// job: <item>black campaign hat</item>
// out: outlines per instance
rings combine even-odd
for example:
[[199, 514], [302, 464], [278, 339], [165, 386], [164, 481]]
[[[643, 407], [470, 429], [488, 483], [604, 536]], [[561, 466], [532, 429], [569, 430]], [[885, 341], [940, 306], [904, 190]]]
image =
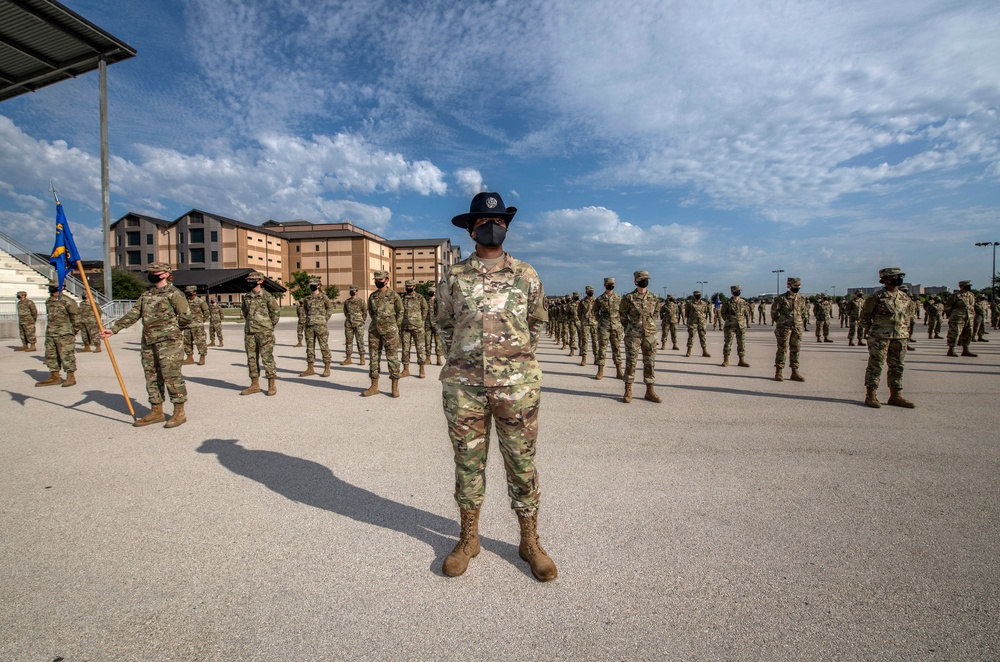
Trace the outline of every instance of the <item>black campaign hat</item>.
[[517, 211], [517, 207], [505, 207], [499, 194], [495, 192], [480, 192], [472, 200], [469, 213], [457, 215], [452, 220], [453, 225], [465, 229], [469, 228], [470, 223], [482, 218], [500, 218], [510, 223]]

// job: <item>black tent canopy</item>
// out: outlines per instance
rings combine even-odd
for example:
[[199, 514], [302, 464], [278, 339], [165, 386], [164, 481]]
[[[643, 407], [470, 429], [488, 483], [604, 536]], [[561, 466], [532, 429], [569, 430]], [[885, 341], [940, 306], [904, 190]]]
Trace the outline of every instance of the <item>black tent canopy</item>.
[[[193, 285], [197, 287], [199, 293], [232, 294], [241, 294], [249, 292], [252, 288], [251, 283], [246, 280], [247, 275], [256, 270], [249, 268], [238, 269], [182, 270], [172, 272], [173, 284], [180, 289]], [[283, 293], [287, 291], [285, 287], [274, 281], [265, 277], [262, 287], [265, 291], [273, 293]]]

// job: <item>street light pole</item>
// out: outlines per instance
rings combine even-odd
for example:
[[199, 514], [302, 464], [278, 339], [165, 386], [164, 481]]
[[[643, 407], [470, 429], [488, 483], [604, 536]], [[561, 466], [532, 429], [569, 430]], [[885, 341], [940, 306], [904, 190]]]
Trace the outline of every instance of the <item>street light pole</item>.
[[785, 269], [776, 269], [771, 272], [776, 274], [776, 287], [775, 296], [778, 296], [780, 293], [779, 287], [780, 273], [784, 273]]
[[707, 285], [708, 281], [697, 281], [695, 282], [702, 286], [702, 292], [703, 298], [705, 295], [705, 291], [704, 286]]
[[993, 251], [993, 255], [991, 275], [989, 282], [990, 282], [990, 297], [991, 305], [995, 304], [996, 267], [996, 248], [1000, 243], [995, 241], [993, 242], [977, 242], [975, 246], [992, 246]]

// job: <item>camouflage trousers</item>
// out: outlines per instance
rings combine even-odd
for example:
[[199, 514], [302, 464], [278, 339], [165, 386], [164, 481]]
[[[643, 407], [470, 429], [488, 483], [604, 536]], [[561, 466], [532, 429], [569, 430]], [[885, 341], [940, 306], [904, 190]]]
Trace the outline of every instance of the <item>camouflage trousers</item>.
[[203, 323], [195, 322], [190, 328], [183, 330], [183, 343], [185, 354], [192, 355], [196, 346], [200, 356], [207, 354], [207, 342], [205, 328]]
[[389, 374], [391, 379], [399, 379], [401, 370], [399, 357], [400, 343], [399, 332], [394, 329], [381, 335], [370, 327], [368, 340], [369, 354], [369, 374], [371, 379], [377, 379], [379, 375], [382, 351], [385, 351]]
[[580, 355], [582, 359], [587, 356], [587, 347], [589, 342], [592, 354], [596, 360], [598, 340], [597, 339], [597, 325], [582, 324], [580, 334]]
[[571, 350], [576, 350], [578, 347], [578, 342], [582, 340], [582, 336], [581, 325], [579, 321], [569, 321], [566, 326], [566, 333], [568, 336], [568, 344]]
[[316, 356], [315, 348], [318, 343], [321, 353], [322, 359], [324, 363], [330, 363], [331, 359], [331, 355], [329, 347], [329, 327], [325, 324], [311, 324], [306, 326], [305, 331], [305, 341], [307, 362], [314, 363]]
[[972, 328], [969, 320], [959, 318], [949, 319], [947, 338], [947, 343], [950, 348], [959, 345], [967, 349], [972, 339]]
[[830, 334], [830, 323], [829, 318], [821, 319], [817, 318], [816, 323], [816, 329], [815, 334], [817, 339], [828, 339]]
[[928, 318], [928, 332], [930, 336], [940, 335], [942, 324], [940, 317], [934, 317], [932, 318]]
[[432, 354], [432, 344], [434, 352], [437, 357], [442, 357], [443, 351], [440, 335], [435, 327], [425, 325], [424, 329], [425, 347], [425, 355], [429, 361]]
[[181, 339], [170, 339], [147, 345], [144, 339], [141, 344], [141, 361], [144, 373], [149, 403], [154, 405], [163, 403], [165, 391], [169, 395], [171, 403], [183, 403], [187, 401], [187, 392], [181, 366], [185, 358]]
[[724, 340], [723, 353], [724, 357], [728, 357], [731, 352], [733, 338], [735, 336], [737, 344], [737, 352], [739, 357], [742, 358], [745, 356], [745, 344], [746, 330], [738, 325], [726, 325], [724, 328]]
[[758, 324], [762, 325], [767, 323], [766, 322], [766, 318], [765, 314], [763, 310], [758, 310]]
[[798, 327], [778, 326], [774, 332], [777, 343], [777, 349], [775, 363], [775, 368], [783, 368], [785, 364], [785, 357], [787, 353], [791, 368], [796, 369], [799, 367], [799, 355], [801, 344], [803, 329]]
[[45, 363], [50, 371], [56, 372], [61, 369], [71, 373], [77, 370], [75, 355], [75, 333], [56, 336], [45, 336]]
[[902, 389], [902, 381], [907, 343], [907, 338], [869, 338], [867, 343], [869, 355], [865, 377], [865, 387], [878, 387], [883, 367], [887, 364], [887, 384], [892, 389]]
[[655, 332], [651, 335], [626, 335], [625, 339], [626, 359], [624, 374], [624, 382], [630, 384], [634, 382], [636, 365], [641, 351], [643, 366], [643, 382], [650, 385], [655, 384], [654, 372], [657, 346]]
[[490, 431], [495, 422], [506, 474], [508, 492], [512, 509], [523, 515], [533, 515], [539, 506], [540, 488], [534, 459], [538, 430], [538, 419], [541, 391], [539, 382], [520, 385], [490, 388], [443, 383], [443, 407], [454, 454], [455, 470], [455, 499], [461, 509], [477, 509], [481, 507], [485, 494], [485, 477]]
[[99, 328], [95, 320], [79, 324], [79, 330], [81, 338], [81, 342], [85, 345], [93, 345], [98, 348], [100, 348]]
[[420, 328], [401, 329], [402, 362], [407, 365], [410, 361], [410, 355], [411, 343], [414, 347], [418, 365], [425, 365], [426, 359], [424, 341], [424, 331], [421, 326]]
[[32, 346], [36, 346], [36, 324], [33, 322], [29, 323], [19, 323], [19, 331], [20, 339], [23, 345]]
[[623, 338], [623, 330], [608, 326], [599, 325], [598, 330], [598, 339], [596, 359], [596, 364], [602, 367], [605, 363], [606, 349], [610, 342], [612, 354], [613, 362], [616, 367], [621, 367], [622, 363], [621, 354], [621, 346]]
[[661, 343], [665, 344], [669, 335], [673, 345], [677, 345], [677, 324], [668, 322], [661, 325]]
[[720, 314], [716, 313], [713, 317], [713, 321], [712, 328], [714, 330], [722, 330], [724, 327], [724, 323], [722, 319]]
[[217, 337], [220, 344], [223, 342], [222, 327], [221, 321], [214, 321], [209, 323], [209, 341], [214, 343]]
[[973, 320], [971, 336], [974, 339], [982, 339], [985, 329], [985, 317], [981, 315], [977, 314]]
[[355, 343], [359, 357], [363, 358], [365, 353], [364, 350], [364, 323], [355, 325], [348, 320], [345, 323], [345, 350], [348, 357], [351, 357]]
[[303, 320], [297, 323], [296, 331], [297, 343], [302, 343], [304, 338], [304, 333], [306, 324]]
[[693, 348], [695, 332], [697, 333], [702, 350], [707, 352], [707, 342], [706, 335], [707, 331], [705, 323], [688, 325], [688, 330], [687, 347], [689, 350]]
[[255, 379], [260, 377], [260, 367], [263, 366], [267, 378], [276, 378], [276, 366], [273, 354], [275, 338], [272, 330], [254, 333], [245, 333], [245, 347], [250, 378]]
[[867, 335], [866, 331], [862, 327], [860, 323], [860, 319], [855, 317], [848, 317], [848, 335], [849, 341], [854, 340], [856, 336], [859, 342], [865, 339]]

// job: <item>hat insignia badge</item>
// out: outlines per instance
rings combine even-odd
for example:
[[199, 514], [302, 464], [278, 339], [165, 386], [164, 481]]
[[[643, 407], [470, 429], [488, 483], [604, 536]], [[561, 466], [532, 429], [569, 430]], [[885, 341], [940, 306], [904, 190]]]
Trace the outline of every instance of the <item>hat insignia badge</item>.
[[490, 197], [485, 200], [485, 206], [490, 209], [492, 209], [496, 207], [498, 203], [496, 199], [497, 198]]

